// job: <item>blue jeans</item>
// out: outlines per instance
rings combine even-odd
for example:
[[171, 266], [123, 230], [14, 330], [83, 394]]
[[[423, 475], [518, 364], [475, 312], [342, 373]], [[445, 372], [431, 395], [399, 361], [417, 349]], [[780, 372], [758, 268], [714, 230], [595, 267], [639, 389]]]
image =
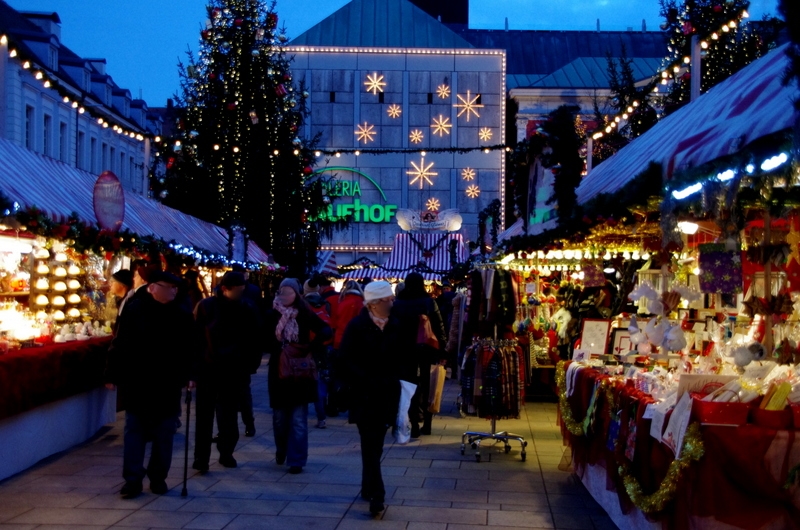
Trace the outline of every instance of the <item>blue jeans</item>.
[[318, 380], [318, 397], [314, 404], [316, 416], [318, 421], [323, 421], [327, 418], [325, 409], [328, 393], [328, 383], [321, 376]]
[[307, 464], [308, 454], [308, 404], [298, 406], [273, 409], [273, 425], [277, 456], [285, 456], [287, 464], [291, 467], [303, 467]]
[[[141, 483], [146, 474], [150, 479], [151, 483], [165, 481], [172, 463], [173, 439], [176, 429], [176, 418], [155, 419], [140, 415], [126, 412], [125, 416], [123, 466], [123, 477], [126, 482], [135, 482]], [[150, 462], [145, 470], [144, 463], [146, 443], [152, 439]]]

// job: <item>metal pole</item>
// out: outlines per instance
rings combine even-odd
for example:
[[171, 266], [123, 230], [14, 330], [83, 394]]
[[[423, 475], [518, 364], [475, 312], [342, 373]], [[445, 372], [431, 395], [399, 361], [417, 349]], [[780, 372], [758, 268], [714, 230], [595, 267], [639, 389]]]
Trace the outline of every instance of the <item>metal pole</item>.
[[696, 34], [692, 36], [691, 43], [691, 95], [690, 100], [695, 101], [700, 95], [702, 70], [701, 57], [701, 48], [699, 42], [699, 38]]
[[593, 166], [593, 136], [589, 134], [587, 142], [587, 167], [586, 171], [587, 177], [591, 173]]

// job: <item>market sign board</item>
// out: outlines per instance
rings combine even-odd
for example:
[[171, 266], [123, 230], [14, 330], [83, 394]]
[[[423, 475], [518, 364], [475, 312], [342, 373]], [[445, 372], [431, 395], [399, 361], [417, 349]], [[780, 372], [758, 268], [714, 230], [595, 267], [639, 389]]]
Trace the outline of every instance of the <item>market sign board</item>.
[[116, 232], [121, 228], [124, 220], [125, 208], [124, 190], [117, 176], [112, 171], [104, 171], [98, 178], [94, 186], [93, 195], [93, 203], [95, 215], [99, 226], [102, 229]]
[[330, 204], [325, 212], [320, 215], [320, 219], [327, 219], [333, 221], [348, 218], [354, 222], [387, 223], [391, 222], [398, 209], [398, 205], [390, 204], [362, 204], [360, 199], [362, 195], [360, 182], [358, 176], [363, 177], [379, 191], [385, 203], [387, 200], [384, 191], [371, 177], [357, 169], [348, 167], [328, 167], [315, 172], [311, 175], [319, 175], [326, 172], [348, 172], [357, 176], [351, 180], [335, 179], [329, 182], [325, 187], [326, 194], [334, 200], [345, 197], [353, 197], [353, 203], [342, 203]]

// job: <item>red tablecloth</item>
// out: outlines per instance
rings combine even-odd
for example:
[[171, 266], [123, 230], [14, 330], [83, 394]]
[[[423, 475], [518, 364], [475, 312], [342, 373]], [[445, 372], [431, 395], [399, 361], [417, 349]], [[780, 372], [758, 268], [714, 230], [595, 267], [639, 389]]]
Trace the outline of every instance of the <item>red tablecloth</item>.
[[[783, 488], [789, 470], [800, 462], [800, 431], [778, 431], [751, 425], [738, 427], [705, 426], [701, 428], [705, 452], [699, 461], [693, 462], [681, 479], [676, 497], [663, 512], [651, 516], [651, 520], [663, 522], [663, 529], [688, 529], [690, 518], [712, 518], [736, 528], [751, 529], [769, 528], [800, 529], [800, 487]], [[600, 465], [606, 468], [608, 489], [617, 491], [622, 512], [629, 513], [634, 507], [624, 488], [619, 472], [619, 462], [627, 463], [633, 476], [639, 481], [645, 494], [656, 492], [675, 456], [670, 449], [649, 435], [651, 420], [642, 418], [646, 404], [654, 401], [650, 395], [641, 392], [629, 385], [616, 384], [613, 391], [621, 416], [620, 435], [624, 441], [629, 433], [628, 422], [632, 411], [636, 410], [636, 442], [632, 461], [608, 449], [610, 419], [609, 404], [604, 392], [600, 392], [595, 423], [586, 436], [574, 436], [562, 425], [564, 439], [572, 449], [575, 470], [581, 476], [586, 465]], [[575, 420], [583, 420], [597, 381], [607, 377], [596, 370], [585, 368], [578, 373], [574, 393], [568, 399]]]
[[0, 419], [15, 415], [45, 404], [93, 389], [103, 384], [103, 377], [108, 347], [112, 338], [107, 337], [81, 342], [74, 342], [20, 350], [0, 355]]

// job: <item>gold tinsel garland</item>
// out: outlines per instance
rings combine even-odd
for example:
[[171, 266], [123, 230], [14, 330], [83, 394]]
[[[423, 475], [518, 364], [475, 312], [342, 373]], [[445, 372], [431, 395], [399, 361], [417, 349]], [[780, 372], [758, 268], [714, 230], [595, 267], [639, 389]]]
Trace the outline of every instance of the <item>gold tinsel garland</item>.
[[[615, 453], [615, 458], [619, 467], [619, 474], [623, 481], [625, 489], [633, 504], [644, 513], [650, 514], [662, 511], [669, 502], [674, 499], [677, 492], [678, 485], [685, 471], [693, 461], [697, 461], [704, 455], [704, 446], [699, 424], [695, 422], [689, 426], [683, 440], [681, 455], [671, 463], [668, 470], [657, 491], [648, 495], [643, 493], [641, 485], [635, 477], [630, 474], [628, 464]], [[584, 436], [583, 421], [576, 421], [573, 416], [572, 409], [567, 400], [566, 391], [566, 361], [560, 361], [556, 368], [556, 381], [562, 420], [568, 431], [575, 436]], [[601, 390], [605, 391], [607, 400], [609, 404], [609, 413], [612, 417], [617, 406], [614, 393], [614, 386], [606, 379], [601, 382]], [[615, 445], [619, 450], [620, 440], [616, 440]]]
[[649, 514], [661, 512], [676, 495], [679, 483], [685, 470], [689, 467], [692, 461], [698, 461], [704, 454], [704, 446], [700, 429], [699, 423], [695, 422], [689, 426], [683, 440], [683, 446], [680, 457], [674, 460], [670, 465], [667, 473], [656, 492], [648, 495], [643, 493], [641, 485], [636, 478], [631, 475], [627, 465], [623, 463], [619, 468], [619, 473], [622, 479], [627, 493], [634, 505], [644, 513]]

